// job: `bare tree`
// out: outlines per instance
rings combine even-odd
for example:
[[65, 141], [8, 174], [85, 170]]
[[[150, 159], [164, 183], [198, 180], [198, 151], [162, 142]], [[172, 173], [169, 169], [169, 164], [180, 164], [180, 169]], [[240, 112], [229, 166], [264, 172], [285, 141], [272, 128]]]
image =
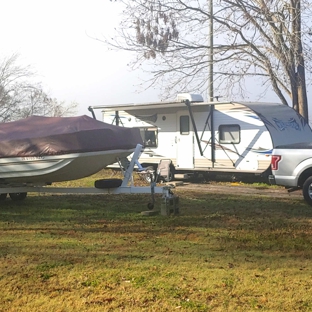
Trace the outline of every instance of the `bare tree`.
[[20, 105], [25, 101], [25, 98], [29, 92], [31, 92], [37, 88], [36, 86], [30, 83], [31, 77], [34, 75], [31, 71], [29, 66], [23, 67], [17, 65], [17, 61], [18, 55], [14, 54], [7, 58], [3, 59], [0, 65], [0, 118], [3, 121], [7, 121], [12, 120], [19, 109]]
[[18, 54], [13, 54], [13, 55], [2, 60], [0, 64], [0, 121], [4, 122], [27, 117], [31, 115], [56, 116], [66, 116], [74, 114], [76, 111], [78, 104], [74, 102], [67, 105], [65, 102], [59, 102], [55, 99], [50, 98], [43, 90], [40, 84], [34, 81], [35, 75], [31, 70], [30, 66], [20, 66], [18, 63]]
[[[257, 79], [259, 90], [252, 90], [260, 97], [270, 89], [276, 93], [282, 103], [294, 107], [304, 118], [308, 119], [308, 107], [306, 87], [306, 72], [311, 73], [311, 30], [309, 22], [311, 10], [309, 1], [301, 0], [213, 0], [213, 11], [209, 6], [212, 0], [120, 0], [125, 7], [122, 20], [114, 38], [108, 39], [99, 38], [111, 47], [136, 52], [136, 57], [130, 65], [134, 68], [143, 66], [153, 75], [147, 87], [157, 83], [162, 86], [164, 96], [168, 97], [176, 92], [189, 90], [204, 93], [209, 83], [208, 69], [211, 61], [209, 54], [213, 54], [213, 84], [218, 93], [227, 96], [247, 96], [249, 87], [245, 85], [249, 78]], [[209, 33], [209, 20], [213, 18], [213, 34]], [[209, 36], [213, 36], [213, 47], [210, 46]]]
[[58, 117], [72, 116], [72, 115], [76, 114], [78, 106], [78, 103], [76, 102], [72, 102], [68, 104], [67, 104], [63, 101], [59, 102], [58, 100], [54, 98], [55, 99], [51, 99], [51, 111], [49, 115], [51, 116]]
[[15, 114], [16, 118], [14, 119], [24, 118], [28, 117], [32, 115], [37, 115], [55, 117], [60, 117], [71, 116], [75, 114], [77, 110], [78, 106], [78, 102], [72, 102], [67, 105], [64, 101], [60, 102], [57, 99], [49, 97], [42, 89], [38, 88], [34, 89], [27, 93], [25, 101], [19, 106]]

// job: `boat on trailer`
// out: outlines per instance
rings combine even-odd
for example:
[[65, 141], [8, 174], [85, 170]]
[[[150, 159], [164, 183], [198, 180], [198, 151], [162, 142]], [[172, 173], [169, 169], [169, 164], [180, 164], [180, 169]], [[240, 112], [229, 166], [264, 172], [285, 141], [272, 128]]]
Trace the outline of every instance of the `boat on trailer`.
[[33, 116], [16, 121], [0, 124], [0, 187], [12, 185], [34, 185], [38, 186], [49, 185], [54, 182], [67, 181], [82, 178], [93, 174], [122, 158], [126, 157], [135, 151], [137, 144], [142, 144], [142, 140], [138, 129], [132, 128], [123, 128], [108, 124], [84, 115], [76, 117], [51, 117]]
[[[178, 207], [179, 198], [173, 194], [171, 185], [160, 186], [156, 186], [156, 182], [152, 181], [149, 187], [143, 186], [134, 186], [133, 181], [133, 176], [134, 168], [137, 163], [143, 147], [141, 144], [137, 144], [130, 162], [126, 170], [124, 170], [124, 178], [120, 179], [96, 180], [93, 187], [54, 187], [47, 185], [41, 186], [37, 184], [22, 183], [16, 184], [0, 184], [0, 201], [5, 200], [8, 193], [12, 200], [24, 200], [26, 197], [28, 192], [35, 192], [44, 194], [46, 193], [69, 194], [146, 194], [150, 193], [152, 201], [147, 204], [149, 211], [144, 211], [141, 213], [145, 215], [154, 214], [158, 210], [154, 210], [155, 198], [154, 194], [162, 194], [163, 202], [161, 206], [160, 213], [163, 215], [170, 215], [171, 213], [175, 214], [179, 213], [179, 205]], [[147, 171], [143, 174], [153, 174]]]

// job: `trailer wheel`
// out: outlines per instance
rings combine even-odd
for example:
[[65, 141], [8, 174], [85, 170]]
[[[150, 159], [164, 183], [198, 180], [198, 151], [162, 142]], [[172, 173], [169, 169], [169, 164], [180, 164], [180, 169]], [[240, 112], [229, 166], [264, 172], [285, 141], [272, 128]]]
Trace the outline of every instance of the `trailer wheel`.
[[155, 168], [151, 166], [150, 166], [146, 168], [146, 172], [145, 172], [141, 174], [142, 178], [146, 181], [144, 182], [150, 183], [155, 182], [156, 177]]
[[312, 176], [308, 178], [307, 178], [303, 185], [302, 191], [303, 195], [304, 198], [306, 202], [310, 205], [312, 205]]
[[19, 193], [9, 193], [10, 198], [14, 201], [20, 201], [25, 199], [27, 195], [27, 192], [23, 192]]
[[94, 184], [95, 188], [103, 189], [108, 188], [116, 188], [121, 186], [122, 182], [122, 180], [120, 179], [99, 179], [101, 180], [96, 180]]
[[0, 196], [0, 201], [4, 201], [6, 199], [7, 195], [7, 193], [1, 193]]

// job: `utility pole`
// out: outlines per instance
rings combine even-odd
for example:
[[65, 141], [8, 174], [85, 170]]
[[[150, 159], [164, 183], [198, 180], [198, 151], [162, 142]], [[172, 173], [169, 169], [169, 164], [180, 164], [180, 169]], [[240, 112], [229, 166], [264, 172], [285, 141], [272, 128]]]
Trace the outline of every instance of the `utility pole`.
[[209, 21], [209, 45], [210, 43], [209, 51], [209, 55], [208, 59], [209, 65], [209, 84], [208, 88], [209, 92], [209, 101], [212, 102], [214, 98], [213, 89], [213, 0], [208, 0], [209, 2], [209, 16], [210, 14]]
[[[213, 77], [213, 0], [208, 0], [209, 2], [209, 46], [210, 44], [209, 51], [209, 55], [208, 59], [209, 65], [209, 85], [208, 87], [209, 93], [208, 97], [210, 102], [213, 102], [214, 98]], [[210, 120], [211, 134], [212, 132], [211, 139], [211, 157], [212, 167], [214, 167], [215, 159], [215, 142], [214, 121], [214, 105], [211, 105], [210, 109]]]

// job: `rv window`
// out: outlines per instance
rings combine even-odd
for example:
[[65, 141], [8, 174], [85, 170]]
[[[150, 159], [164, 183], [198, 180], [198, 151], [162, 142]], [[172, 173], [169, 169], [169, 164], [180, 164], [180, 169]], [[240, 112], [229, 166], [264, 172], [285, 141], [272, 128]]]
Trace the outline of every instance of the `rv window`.
[[220, 125], [219, 128], [219, 143], [227, 144], [226, 143], [236, 144], [240, 143], [240, 126], [238, 125]]
[[183, 135], [188, 135], [190, 130], [189, 121], [189, 116], [180, 116], [180, 134]]
[[157, 128], [141, 128], [140, 130], [142, 139], [143, 141], [144, 147], [157, 147], [158, 143], [158, 132]]

